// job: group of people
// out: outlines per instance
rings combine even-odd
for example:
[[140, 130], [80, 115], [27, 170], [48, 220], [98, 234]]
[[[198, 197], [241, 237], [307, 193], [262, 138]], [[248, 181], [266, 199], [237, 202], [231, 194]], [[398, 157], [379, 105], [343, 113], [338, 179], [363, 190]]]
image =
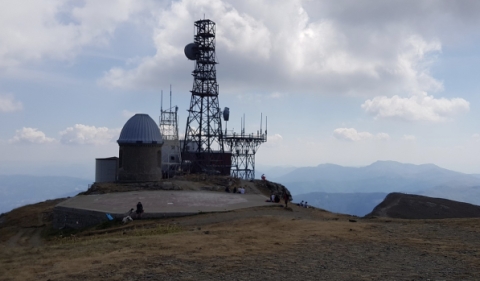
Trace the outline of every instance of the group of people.
[[308, 208], [308, 203], [306, 200], [304, 203], [303, 199], [301, 202], [297, 204], [297, 206], [304, 207], [304, 208]]
[[[241, 186], [241, 187], [237, 189], [237, 187], [234, 187], [232, 193], [246, 194], [245, 193], [245, 187]], [[231, 192], [229, 187], [228, 186], [225, 188], [225, 192], [229, 193]]]
[[[277, 194], [272, 193], [270, 196], [270, 198], [266, 200], [266, 202], [270, 202], [279, 203], [281, 199], [280, 198]], [[283, 207], [287, 208], [288, 204], [288, 203], [290, 200], [290, 195], [289, 197], [288, 193], [284, 192], [282, 196], [283, 201], [284, 199], [285, 206]]]
[[280, 201], [280, 197], [277, 195], [272, 193], [270, 197], [271, 198], [265, 201], [268, 202], [272, 202], [279, 203]]
[[141, 202], [138, 202], [136, 206], [136, 208], [135, 212], [134, 212], [134, 208], [131, 208], [129, 212], [123, 217], [122, 221], [124, 224], [130, 221], [133, 221], [132, 215], [135, 213], [135, 219], [141, 219], [141, 217], [144, 212], [143, 206]]

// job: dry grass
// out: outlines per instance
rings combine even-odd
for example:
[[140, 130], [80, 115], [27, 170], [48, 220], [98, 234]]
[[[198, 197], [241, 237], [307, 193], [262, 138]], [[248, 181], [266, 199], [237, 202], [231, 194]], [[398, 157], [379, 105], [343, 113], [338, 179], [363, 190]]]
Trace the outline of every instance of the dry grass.
[[214, 213], [182, 218], [134, 222], [127, 225], [113, 225], [100, 229], [92, 229], [61, 236], [57, 232], [40, 247], [32, 247], [27, 244], [8, 245], [5, 241], [0, 246], [0, 280], [162, 280], [169, 279], [176, 280], [275, 279], [303, 274], [304, 279], [343, 280], [417, 280], [421, 277], [448, 280], [460, 279], [473, 280], [480, 274], [480, 228], [478, 219], [455, 219], [441, 220], [359, 219], [314, 209], [306, 209], [293, 206], [291, 212], [281, 208], [264, 207], [241, 210], [225, 213]]

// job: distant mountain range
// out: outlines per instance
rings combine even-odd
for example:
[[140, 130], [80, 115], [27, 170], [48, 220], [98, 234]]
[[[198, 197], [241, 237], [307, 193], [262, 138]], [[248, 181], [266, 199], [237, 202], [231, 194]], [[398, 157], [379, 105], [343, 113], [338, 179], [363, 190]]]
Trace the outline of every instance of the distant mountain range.
[[[426, 164], [418, 165], [401, 163], [393, 161], [378, 161], [370, 165], [363, 167], [347, 167], [331, 164], [322, 164], [315, 167], [309, 167], [295, 168], [291, 170], [280, 168], [270, 168], [270, 171], [278, 171], [277, 175], [270, 173], [266, 175], [268, 179], [285, 185], [294, 196], [294, 201], [298, 202], [308, 197], [312, 205], [335, 212], [345, 212], [350, 214], [359, 215], [367, 208], [375, 207], [372, 202], [375, 202], [380, 194], [387, 194], [393, 192], [401, 192], [448, 199], [463, 202], [480, 205], [480, 174], [466, 174], [445, 169], [432, 164]], [[356, 201], [351, 201], [352, 196], [359, 196]], [[282, 175], [281, 171], [288, 171]]]
[[[445, 169], [432, 164], [415, 165], [389, 161], [378, 161], [370, 165], [363, 167], [347, 167], [331, 164], [322, 164], [315, 167], [259, 167], [256, 173], [257, 178], [265, 173], [268, 180], [280, 183], [286, 186], [292, 194], [295, 202], [306, 201], [310, 204], [333, 212], [344, 213], [362, 216], [371, 211], [390, 192], [400, 192], [442, 198], [463, 202], [480, 205], [480, 174], [465, 174]], [[49, 199], [72, 196], [86, 190], [93, 181], [85, 179], [70, 177], [11, 175], [0, 175], [0, 213], [9, 211], [16, 207]]]
[[85, 179], [71, 177], [49, 176], [12, 175], [0, 175], [0, 214], [21, 206], [46, 200], [71, 196], [74, 196], [80, 192], [87, 190], [92, 181]]

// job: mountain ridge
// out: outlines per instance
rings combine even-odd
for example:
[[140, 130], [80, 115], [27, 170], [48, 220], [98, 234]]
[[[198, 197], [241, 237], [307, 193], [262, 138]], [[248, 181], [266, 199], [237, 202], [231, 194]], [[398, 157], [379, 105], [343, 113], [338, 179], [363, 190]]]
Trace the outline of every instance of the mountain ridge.
[[476, 187], [480, 186], [480, 176], [476, 174], [467, 174], [446, 169], [430, 163], [419, 165], [394, 161], [377, 161], [369, 165], [361, 167], [346, 167], [335, 164], [326, 163], [311, 167], [301, 167], [283, 175], [272, 179], [287, 186], [293, 195], [315, 192], [336, 193], [381, 193], [402, 192], [429, 196], [433, 196], [480, 205], [480, 190]]

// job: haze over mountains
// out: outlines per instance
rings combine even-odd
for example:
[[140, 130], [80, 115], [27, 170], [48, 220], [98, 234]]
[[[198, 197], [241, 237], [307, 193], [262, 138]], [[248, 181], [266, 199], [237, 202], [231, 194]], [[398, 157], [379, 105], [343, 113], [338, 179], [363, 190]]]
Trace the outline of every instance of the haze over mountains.
[[85, 179], [71, 177], [49, 176], [12, 175], [0, 175], [0, 213], [7, 212], [15, 208], [25, 205], [51, 199], [73, 196], [88, 189], [88, 184], [92, 183], [92, 181]]
[[[286, 186], [294, 196], [294, 202], [307, 201], [311, 205], [334, 212], [363, 216], [368, 213], [391, 192], [401, 192], [443, 198], [480, 205], [480, 174], [465, 174], [445, 169], [432, 164], [415, 165], [389, 161], [378, 161], [370, 165], [363, 167], [347, 167], [331, 164], [322, 164], [315, 167], [263, 167], [259, 166], [256, 172], [258, 178], [265, 172], [268, 180], [280, 183]], [[50, 199], [73, 196], [87, 189], [92, 180], [70, 177], [11, 175], [0, 175], [0, 213], [9, 211], [14, 208], [24, 205]]]
[[[365, 210], [372, 209], [379, 203], [378, 198], [392, 192], [401, 192], [443, 198], [480, 205], [480, 174], [466, 174], [445, 169], [432, 164], [425, 164], [419, 165], [407, 164], [391, 161], [378, 161], [370, 165], [363, 167], [347, 167], [331, 164], [321, 164], [315, 167], [304, 167], [294, 169], [282, 175], [269, 174], [265, 171], [269, 180], [281, 183], [289, 189], [294, 196], [295, 202], [305, 200], [315, 206], [335, 212], [346, 213], [362, 216], [366, 214]], [[280, 169], [270, 169], [277, 171], [283, 171]]]

